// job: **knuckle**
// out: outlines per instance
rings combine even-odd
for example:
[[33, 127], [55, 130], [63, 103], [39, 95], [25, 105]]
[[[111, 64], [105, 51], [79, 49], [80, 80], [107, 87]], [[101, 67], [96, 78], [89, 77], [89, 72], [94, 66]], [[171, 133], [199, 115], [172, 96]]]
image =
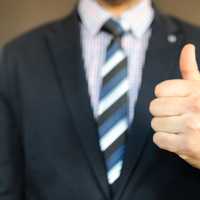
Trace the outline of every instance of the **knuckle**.
[[155, 95], [158, 97], [164, 96], [162, 95], [164, 94], [166, 89], [170, 86], [170, 82], [172, 82], [170, 80], [166, 80], [162, 82], [158, 84], [157, 84], [154, 90]]
[[160, 84], [156, 86], [154, 92], [156, 97], [157, 96], [158, 97], [162, 95], [162, 88], [161, 84]]
[[195, 155], [194, 154], [194, 143], [192, 139], [193, 138], [188, 137], [184, 140], [183, 149], [182, 151], [185, 152], [183, 153], [189, 156]]
[[153, 101], [151, 101], [149, 107], [150, 114], [151, 113], [153, 113], [154, 109], [153, 105]]
[[155, 113], [156, 101], [157, 100], [152, 100], [150, 103], [149, 107], [149, 111], [153, 114]]
[[157, 128], [157, 124], [156, 120], [157, 122], [156, 118], [153, 118], [151, 121], [151, 126], [153, 130], [156, 130]]
[[200, 97], [199, 96], [197, 97], [192, 97], [189, 102], [189, 106], [188, 104], [190, 110], [193, 112], [200, 112]]
[[200, 132], [200, 120], [195, 117], [191, 117], [187, 119], [185, 125], [186, 125], [186, 129], [189, 131], [196, 132], [196, 131]]

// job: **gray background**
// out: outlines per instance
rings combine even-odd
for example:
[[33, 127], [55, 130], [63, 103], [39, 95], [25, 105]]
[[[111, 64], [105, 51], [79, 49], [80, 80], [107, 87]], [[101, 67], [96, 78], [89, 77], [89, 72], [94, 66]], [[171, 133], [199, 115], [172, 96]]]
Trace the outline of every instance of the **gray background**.
[[[0, 0], [0, 45], [1, 45], [25, 31], [26, 31], [42, 23], [61, 17], [65, 15], [70, 11], [74, 4], [75, 0]], [[165, 12], [181, 17], [181, 18], [196, 24], [200, 24], [200, 0], [155, 0], [156, 4]]]

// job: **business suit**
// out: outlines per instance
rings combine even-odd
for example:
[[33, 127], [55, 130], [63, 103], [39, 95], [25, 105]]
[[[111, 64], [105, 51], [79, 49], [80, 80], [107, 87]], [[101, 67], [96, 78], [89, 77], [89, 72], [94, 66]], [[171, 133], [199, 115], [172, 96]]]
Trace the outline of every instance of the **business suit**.
[[[83, 64], [80, 40], [80, 28], [76, 11], [66, 18], [41, 27], [29, 33], [6, 45], [1, 55], [0, 74], [0, 117], [1, 121], [0, 132], [0, 200], [36, 199], [47, 200], [64, 199], [74, 200], [85, 199], [102, 200], [111, 198], [106, 176], [105, 167], [102, 154], [99, 147], [97, 125], [93, 116]], [[160, 82], [167, 79], [180, 78], [180, 73], [178, 69], [178, 59], [181, 48], [186, 42], [193, 42], [199, 49], [200, 35], [200, 30], [176, 19], [165, 16], [156, 11], [156, 16], [152, 26], [152, 33], [143, 74], [143, 79], [136, 107], [134, 120], [129, 129], [128, 135], [127, 150], [125, 157], [124, 166], [118, 186], [112, 199], [119, 200], [161, 200], [194, 199], [199, 194], [200, 176], [199, 170], [195, 169], [173, 154], [158, 149], [152, 142], [153, 131], [150, 126], [151, 116], [148, 109], [150, 101], [154, 98], [154, 87]], [[177, 41], [170, 43], [167, 39], [171, 35], [176, 36]]]

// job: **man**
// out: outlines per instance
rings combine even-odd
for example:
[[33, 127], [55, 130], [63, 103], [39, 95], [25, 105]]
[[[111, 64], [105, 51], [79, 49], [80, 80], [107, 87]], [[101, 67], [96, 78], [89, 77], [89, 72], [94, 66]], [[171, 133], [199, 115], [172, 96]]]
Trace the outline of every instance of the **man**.
[[186, 43], [193, 43], [199, 51], [200, 37], [200, 30], [176, 19], [164, 15], [154, 8], [149, 0], [81, 0], [77, 8], [66, 18], [41, 27], [25, 35], [6, 45], [1, 53], [0, 76], [0, 200], [91, 200], [182, 200], [195, 199], [199, 197], [200, 174], [200, 77], [195, 56], [194, 46], [190, 44], [183, 47]]

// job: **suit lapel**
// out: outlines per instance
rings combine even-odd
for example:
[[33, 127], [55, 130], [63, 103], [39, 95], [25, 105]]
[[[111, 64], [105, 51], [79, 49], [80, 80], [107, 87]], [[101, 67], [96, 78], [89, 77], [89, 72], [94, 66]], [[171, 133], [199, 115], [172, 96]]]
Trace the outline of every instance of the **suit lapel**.
[[[178, 70], [178, 59], [180, 51], [181, 37], [177, 31], [177, 27], [173, 24], [166, 18], [162, 16], [157, 12], [154, 21], [152, 25], [152, 36], [150, 40], [149, 47], [146, 58], [146, 63], [144, 67], [141, 87], [136, 105], [134, 122], [133, 120], [129, 130], [127, 142], [127, 149], [124, 164], [124, 166], [119, 184], [118, 190], [114, 199], [118, 200], [128, 186], [130, 179], [134, 182], [134, 178], [133, 174], [142, 156], [142, 153], [144, 149], [147, 138], [151, 139], [153, 131], [151, 128], [151, 122], [152, 116], [150, 115], [149, 108], [150, 101], [154, 99], [154, 89], [156, 85], [162, 81], [173, 77], [173, 73], [176, 75], [174, 66], [177, 66]], [[168, 37], [172, 34], [177, 37], [177, 42], [169, 42]], [[133, 179], [130, 178], [133, 176]]]
[[71, 111], [75, 126], [82, 146], [89, 164], [89, 166], [92, 170], [93, 175], [104, 194], [108, 199], [109, 195], [109, 188], [107, 182], [106, 173], [103, 158], [100, 150], [97, 136], [98, 136], [97, 126], [94, 118], [91, 106], [88, 92], [88, 88], [83, 65], [81, 48], [80, 41], [80, 31], [78, 18], [76, 12], [74, 13], [57, 26], [54, 31], [49, 34], [49, 43], [52, 51], [57, 73], [58, 80], [60, 84], [64, 98], [65, 98], [66, 104], [70, 106]]

